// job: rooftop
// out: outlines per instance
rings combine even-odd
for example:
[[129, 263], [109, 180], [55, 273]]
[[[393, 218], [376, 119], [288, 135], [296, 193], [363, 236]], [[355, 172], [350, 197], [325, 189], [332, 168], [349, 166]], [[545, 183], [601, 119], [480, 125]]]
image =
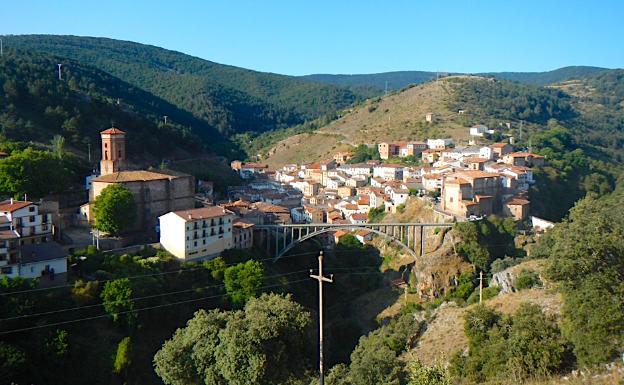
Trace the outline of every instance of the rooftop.
[[33, 202], [28, 201], [6, 200], [1, 202], [0, 203], [0, 212], [12, 212], [28, 206], [33, 204]]
[[140, 170], [135, 171], [122, 171], [97, 177], [93, 179], [93, 182], [119, 183], [124, 182], [149, 181], [155, 180], [176, 179], [182, 177], [187, 177], [191, 175], [171, 170], [160, 170], [156, 171]]
[[44, 242], [46, 243], [32, 244], [26, 244], [21, 247], [22, 263], [29, 263], [50, 260], [63, 258], [67, 256], [67, 252], [62, 247], [62, 246], [55, 242]]
[[100, 133], [100, 134], [117, 135], [123, 135], [127, 134], [123, 131], [115, 127], [111, 127], [111, 128], [105, 130], [101, 132]]
[[186, 210], [183, 210], [172, 212], [177, 215], [186, 221], [191, 221], [218, 217], [230, 214], [234, 214], [220, 206], [210, 206], [206, 207]]

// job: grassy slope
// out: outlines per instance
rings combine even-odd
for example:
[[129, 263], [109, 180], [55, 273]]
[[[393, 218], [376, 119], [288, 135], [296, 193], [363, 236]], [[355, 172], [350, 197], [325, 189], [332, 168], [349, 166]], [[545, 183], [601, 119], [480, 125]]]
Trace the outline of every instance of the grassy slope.
[[[452, 96], [454, 84], [449, 82], [449, 78], [416, 86], [384, 97], [370, 100], [349, 110], [340, 118], [312, 134], [301, 134], [279, 142], [269, 152], [268, 163], [274, 166], [305, 160], [309, 162], [329, 157], [333, 153], [349, 146], [365, 143], [372, 144], [385, 140], [423, 140], [429, 137], [452, 137], [457, 142], [466, 142], [468, 138], [468, 130], [462, 121], [469, 115], [461, 116], [447, 107]], [[435, 121], [432, 125], [425, 122], [425, 115], [428, 111], [435, 113]]]

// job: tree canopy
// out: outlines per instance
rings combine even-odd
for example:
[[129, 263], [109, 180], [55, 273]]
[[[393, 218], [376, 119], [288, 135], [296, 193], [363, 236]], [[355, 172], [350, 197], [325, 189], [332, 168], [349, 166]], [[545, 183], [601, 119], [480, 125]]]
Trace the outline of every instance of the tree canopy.
[[132, 227], [136, 219], [136, 205], [132, 193], [120, 184], [111, 184], [102, 190], [93, 203], [93, 209], [95, 221], [95, 228], [106, 233], [118, 234]]

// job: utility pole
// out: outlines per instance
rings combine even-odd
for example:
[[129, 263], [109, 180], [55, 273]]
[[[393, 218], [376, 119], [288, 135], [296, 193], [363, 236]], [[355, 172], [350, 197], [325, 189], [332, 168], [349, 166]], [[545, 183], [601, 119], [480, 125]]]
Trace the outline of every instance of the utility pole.
[[3, 56], [3, 42], [1, 38], [0, 39], [0, 56]]
[[58, 68], [58, 79], [61, 80], [62, 80], [62, 64], [58, 63], [60, 64], [57, 64]]
[[482, 302], [482, 297], [483, 279], [483, 273], [484, 272], [480, 271], [479, 280], [479, 304], [483, 303]]
[[91, 145], [90, 140], [88, 143], [87, 141], [88, 149], [88, 161], [91, 165]]
[[167, 124], [167, 120], [168, 116], [166, 115], [163, 116], [164, 120], [164, 124], [166, 125]]
[[317, 275], [310, 274], [310, 277], [317, 280], [319, 283], [319, 371], [320, 385], [324, 385], [324, 379], [323, 356], [323, 282], [333, 283], [333, 273], [329, 278], [323, 277], [323, 251], [321, 250], [318, 258], [319, 274]]

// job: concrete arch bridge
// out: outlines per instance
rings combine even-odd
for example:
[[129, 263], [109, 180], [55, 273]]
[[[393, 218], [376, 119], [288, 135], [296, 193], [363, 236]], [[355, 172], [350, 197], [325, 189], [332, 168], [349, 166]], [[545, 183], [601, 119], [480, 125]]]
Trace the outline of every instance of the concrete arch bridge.
[[266, 249], [268, 254], [273, 255], [276, 261], [300, 243], [321, 235], [339, 230], [355, 231], [364, 230], [383, 237], [395, 243], [415, 258], [425, 255], [425, 241], [434, 228], [451, 228], [453, 223], [376, 223], [354, 224], [341, 224], [311, 223], [309, 224], [293, 224], [259, 225], [255, 226], [256, 237]]

